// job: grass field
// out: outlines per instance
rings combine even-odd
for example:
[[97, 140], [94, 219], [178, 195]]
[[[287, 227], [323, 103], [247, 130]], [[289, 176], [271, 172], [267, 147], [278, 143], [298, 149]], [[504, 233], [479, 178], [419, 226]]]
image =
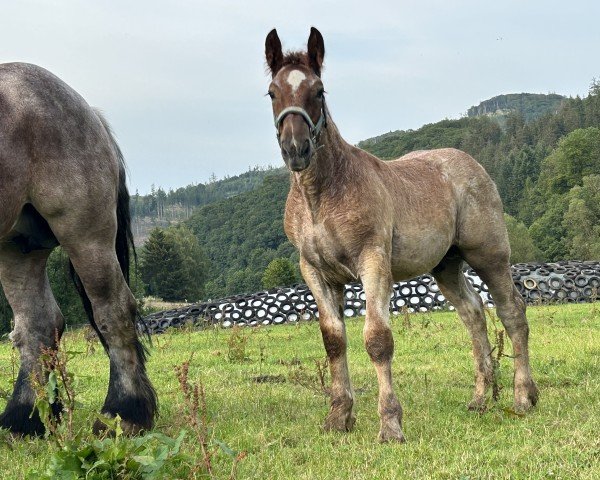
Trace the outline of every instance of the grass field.
[[[213, 436], [237, 452], [247, 452], [237, 465], [237, 478], [289, 479], [522, 479], [537, 478], [588, 479], [600, 478], [600, 304], [529, 308], [532, 366], [541, 394], [539, 405], [523, 418], [512, 413], [512, 359], [503, 357], [500, 362], [501, 397], [483, 414], [468, 412], [466, 406], [472, 392], [473, 376], [469, 337], [455, 313], [417, 314], [392, 320], [396, 343], [394, 366], [396, 390], [403, 405], [406, 445], [376, 444], [378, 430], [376, 378], [362, 344], [363, 319], [348, 319], [349, 363], [356, 395], [356, 427], [350, 434], [324, 433], [319, 427], [328, 409], [328, 401], [321, 388], [316, 362], [323, 363], [324, 353], [317, 323], [241, 330], [178, 331], [155, 337], [148, 369], [160, 396], [161, 414], [155, 429], [173, 437], [187, 427], [183, 397], [173, 368], [192, 357], [189, 381], [203, 381]], [[80, 406], [75, 413], [75, 426], [82, 430], [83, 442], [92, 440], [90, 426], [103, 401], [108, 379], [108, 362], [99, 345], [90, 355], [81, 331], [66, 334], [67, 350], [84, 352], [70, 360], [69, 369], [75, 373], [75, 389]], [[24, 479], [29, 470], [43, 471], [55, 447], [46, 439], [14, 440], [3, 434], [0, 447], [0, 479]], [[193, 478], [189, 459], [202, 457], [193, 433], [188, 433], [181, 449], [190, 456], [167, 463], [161, 478]], [[12, 390], [14, 354], [8, 342], [0, 344], [0, 388], [4, 392]], [[219, 449], [212, 458], [214, 478], [229, 478], [233, 459]], [[490, 338], [494, 341], [493, 329], [501, 327], [490, 320]]]

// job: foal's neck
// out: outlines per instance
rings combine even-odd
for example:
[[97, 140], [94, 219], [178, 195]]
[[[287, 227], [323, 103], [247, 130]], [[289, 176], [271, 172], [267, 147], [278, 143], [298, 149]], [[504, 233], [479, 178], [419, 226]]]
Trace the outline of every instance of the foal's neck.
[[292, 174], [292, 186], [299, 190], [311, 210], [315, 215], [324, 197], [331, 198], [341, 193], [351, 178], [353, 154], [352, 147], [343, 139], [334, 123], [327, 117], [327, 127], [323, 129], [317, 143], [317, 149], [309, 167], [304, 171]]

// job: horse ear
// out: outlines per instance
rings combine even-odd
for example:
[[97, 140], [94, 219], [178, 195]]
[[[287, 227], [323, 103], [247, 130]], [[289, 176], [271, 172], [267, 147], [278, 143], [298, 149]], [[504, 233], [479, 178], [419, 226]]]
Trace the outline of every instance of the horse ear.
[[283, 64], [283, 60], [282, 45], [277, 33], [276, 29], [272, 29], [269, 33], [266, 38], [265, 45], [265, 54], [267, 63], [273, 77], [275, 76]]
[[322, 36], [320, 32], [315, 28], [311, 27], [310, 35], [308, 41], [308, 55], [309, 63], [312, 69], [313, 69], [317, 76], [320, 76], [325, 53], [324, 41]]

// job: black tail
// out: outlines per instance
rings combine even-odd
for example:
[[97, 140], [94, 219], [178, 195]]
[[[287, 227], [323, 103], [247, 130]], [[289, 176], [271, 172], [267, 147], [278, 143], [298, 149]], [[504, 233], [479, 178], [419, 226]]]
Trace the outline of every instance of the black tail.
[[[95, 112], [102, 123], [111, 141], [119, 162], [119, 179], [117, 205], [117, 232], [115, 244], [115, 249], [119, 264], [124, 277], [128, 285], [130, 284], [130, 268], [131, 254], [137, 264], [137, 259], [131, 227], [130, 202], [130, 198], [126, 182], [126, 172], [124, 160], [122, 153], [115, 139], [109, 124], [99, 111]], [[98, 329], [94, 319], [91, 303], [82, 283], [71, 262], [69, 260], [69, 267], [72, 279], [81, 298], [86, 314], [91, 325], [97, 333], [100, 340], [108, 352], [108, 348], [102, 334]], [[134, 317], [134, 322], [141, 321], [139, 314]], [[139, 352], [143, 357], [145, 352]]]

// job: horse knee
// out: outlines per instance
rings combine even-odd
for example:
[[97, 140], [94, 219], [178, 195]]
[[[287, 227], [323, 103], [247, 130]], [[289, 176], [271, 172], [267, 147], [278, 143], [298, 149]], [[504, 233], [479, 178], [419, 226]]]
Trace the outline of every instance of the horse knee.
[[344, 332], [334, 328], [330, 325], [324, 325], [320, 325], [324, 345], [328, 358], [333, 359], [337, 358], [346, 354], [347, 344]]
[[393, 355], [394, 349], [394, 342], [391, 328], [388, 326], [378, 324], [373, 326], [365, 326], [364, 337], [366, 350], [369, 356], [374, 363], [384, 363], [390, 361]]

